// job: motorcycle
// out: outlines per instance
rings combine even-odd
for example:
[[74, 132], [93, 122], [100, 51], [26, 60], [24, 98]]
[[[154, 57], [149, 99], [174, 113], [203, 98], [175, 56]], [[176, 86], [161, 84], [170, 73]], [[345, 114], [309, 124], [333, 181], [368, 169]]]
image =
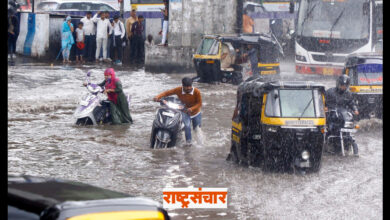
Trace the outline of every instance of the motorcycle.
[[333, 146], [335, 152], [341, 152], [342, 156], [346, 156], [346, 152], [350, 152], [352, 147], [354, 153], [357, 153], [358, 147], [354, 139], [353, 135], [359, 127], [358, 125], [355, 125], [353, 113], [345, 108], [337, 107], [329, 110], [327, 114], [327, 122], [328, 126], [327, 127], [326, 142], [328, 146]]
[[162, 107], [157, 110], [155, 120], [154, 118], [152, 129], [150, 143], [150, 148], [169, 148], [175, 146], [178, 138], [184, 129], [184, 124], [182, 120], [182, 116], [181, 111], [185, 109], [184, 105], [178, 98], [172, 97], [166, 97], [161, 99], [160, 104]]
[[[110, 101], [107, 100], [107, 96], [103, 95], [104, 89], [98, 85], [90, 82], [90, 77], [92, 73], [88, 72], [86, 78], [87, 85], [86, 86], [88, 93], [84, 95], [81, 99], [79, 103], [80, 104], [75, 111], [74, 116], [76, 125], [90, 125], [107, 124], [111, 122], [110, 109]], [[130, 108], [130, 97], [131, 96], [127, 95], [127, 99]]]

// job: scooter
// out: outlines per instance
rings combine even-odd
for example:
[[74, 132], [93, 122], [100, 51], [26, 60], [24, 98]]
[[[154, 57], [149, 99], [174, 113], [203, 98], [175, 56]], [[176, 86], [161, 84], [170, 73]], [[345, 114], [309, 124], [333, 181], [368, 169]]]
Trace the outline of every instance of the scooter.
[[357, 128], [360, 126], [354, 124], [354, 118], [352, 112], [344, 108], [338, 107], [329, 110], [327, 114], [327, 122], [328, 126], [327, 127], [326, 142], [328, 146], [333, 146], [336, 153], [340, 151], [342, 156], [346, 156], [346, 151], [350, 151], [352, 147], [354, 153], [357, 153], [358, 147], [354, 139], [353, 134], [357, 132]]
[[[83, 96], [80, 101], [79, 105], [75, 111], [74, 116], [76, 125], [91, 125], [106, 124], [111, 123], [110, 106], [110, 101], [107, 100], [107, 96], [103, 95], [104, 89], [98, 85], [90, 82], [90, 78], [91, 74], [89, 71], [86, 76], [86, 80], [87, 84], [86, 86], [88, 93]], [[127, 95], [127, 99], [130, 108], [130, 97], [131, 96]]]
[[150, 148], [169, 148], [175, 146], [176, 143], [179, 136], [183, 132], [184, 128], [184, 124], [182, 120], [182, 116], [181, 111], [185, 109], [184, 104], [178, 99], [174, 97], [166, 97], [161, 99], [160, 104], [162, 107], [157, 110], [155, 120], [154, 118], [151, 134], [150, 144]]

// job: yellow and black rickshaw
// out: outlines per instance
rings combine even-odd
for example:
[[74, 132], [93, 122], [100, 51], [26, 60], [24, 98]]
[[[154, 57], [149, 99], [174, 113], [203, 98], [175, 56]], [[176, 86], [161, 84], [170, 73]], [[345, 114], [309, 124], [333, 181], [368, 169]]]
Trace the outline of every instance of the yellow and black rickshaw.
[[323, 85], [312, 82], [285, 82], [279, 81], [265, 82], [259, 77], [252, 80], [248, 80], [241, 84], [237, 91], [237, 103], [232, 123], [232, 136], [231, 149], [227, 159], [239, 164], [243, 164], [253, 166], [262, 166], [265, 171], [273, 170], [282, 171], [294, 171], [304, 172], [308, 171], [317, 172], [320, 168], [325, 137], [326, 122], [324, 106], [324, 98], [325, 88]]
[[359, 114], [359, 119], [370, 118], [375, 117], [382, 118], [383, 112], [383, 100], [382, 96], [383, 84], [383, 59], [382, 55], [374, 53], [361, 53], [357, 54], [352, 54], [348, 56], [345, 63], [345, 67], [343, 73], [351, 77], [351, 82], [349, 88], [354, 97], [358, 106]]
[[24, 175], [20, 176], [8, 175], [8, 195], [7, 199], [8, 211], [8, 220], [22, 219], [27, 220], [87, 220], [114, 220], [118, 219], [137, 220], [169, 220], [170, 218], [166, 210], [157, 202], [144, 197], [136, 197], [123, 193], [105, 189], [82, 183], [51, 178], [28, 176]]
[[247, 52], [247, 45], [254, 45], [257, 50], [259, 75], [274, 75], [280, 73], [280, 64], [279, 57], [283, 52], [280, 46], [271, 36], [263, 34], [226, 34], [224, 35], [205, 35], [199, 45], [196, 52], [193, 56], [193, 60], [197, 75], [201, 82], [230, 82], [234, 84], [240, 84], [243, 80], [241, 63], [242, 64], [247, 62], [247, 58], [243, 58], [243, 54]]

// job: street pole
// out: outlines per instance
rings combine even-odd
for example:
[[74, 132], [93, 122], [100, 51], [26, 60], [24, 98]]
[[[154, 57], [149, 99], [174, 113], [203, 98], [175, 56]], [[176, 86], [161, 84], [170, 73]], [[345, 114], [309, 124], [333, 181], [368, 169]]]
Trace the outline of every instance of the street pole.
[[236, 17], [237, 21], [236, 19], [236, 33], [242, 33], [243, 14], [243, 6], [244, 0], [237, 0]]
[[35, 0], [32, 0], [32, 13], [34, 13], [35, 4]]
[[123, 20], [124, 18], [123, 19], [124, 10], [124, 0], [120, 0], [120, 16]]

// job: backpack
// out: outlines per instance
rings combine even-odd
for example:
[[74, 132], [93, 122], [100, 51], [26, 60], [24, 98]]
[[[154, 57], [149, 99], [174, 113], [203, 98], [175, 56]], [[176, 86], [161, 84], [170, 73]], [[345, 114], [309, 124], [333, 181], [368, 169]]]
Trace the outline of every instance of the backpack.
[[[123, 39], [122, 42], [122, 46], [125, 47], [127, 46], [127, 33], [125, 29], [124, 32], [125, 34]], [[122, 21], [119, 20], [119, 25], [121, 32], [123, 32], [122, 28], [122, 24], [124, 26], [122, 22]]]

